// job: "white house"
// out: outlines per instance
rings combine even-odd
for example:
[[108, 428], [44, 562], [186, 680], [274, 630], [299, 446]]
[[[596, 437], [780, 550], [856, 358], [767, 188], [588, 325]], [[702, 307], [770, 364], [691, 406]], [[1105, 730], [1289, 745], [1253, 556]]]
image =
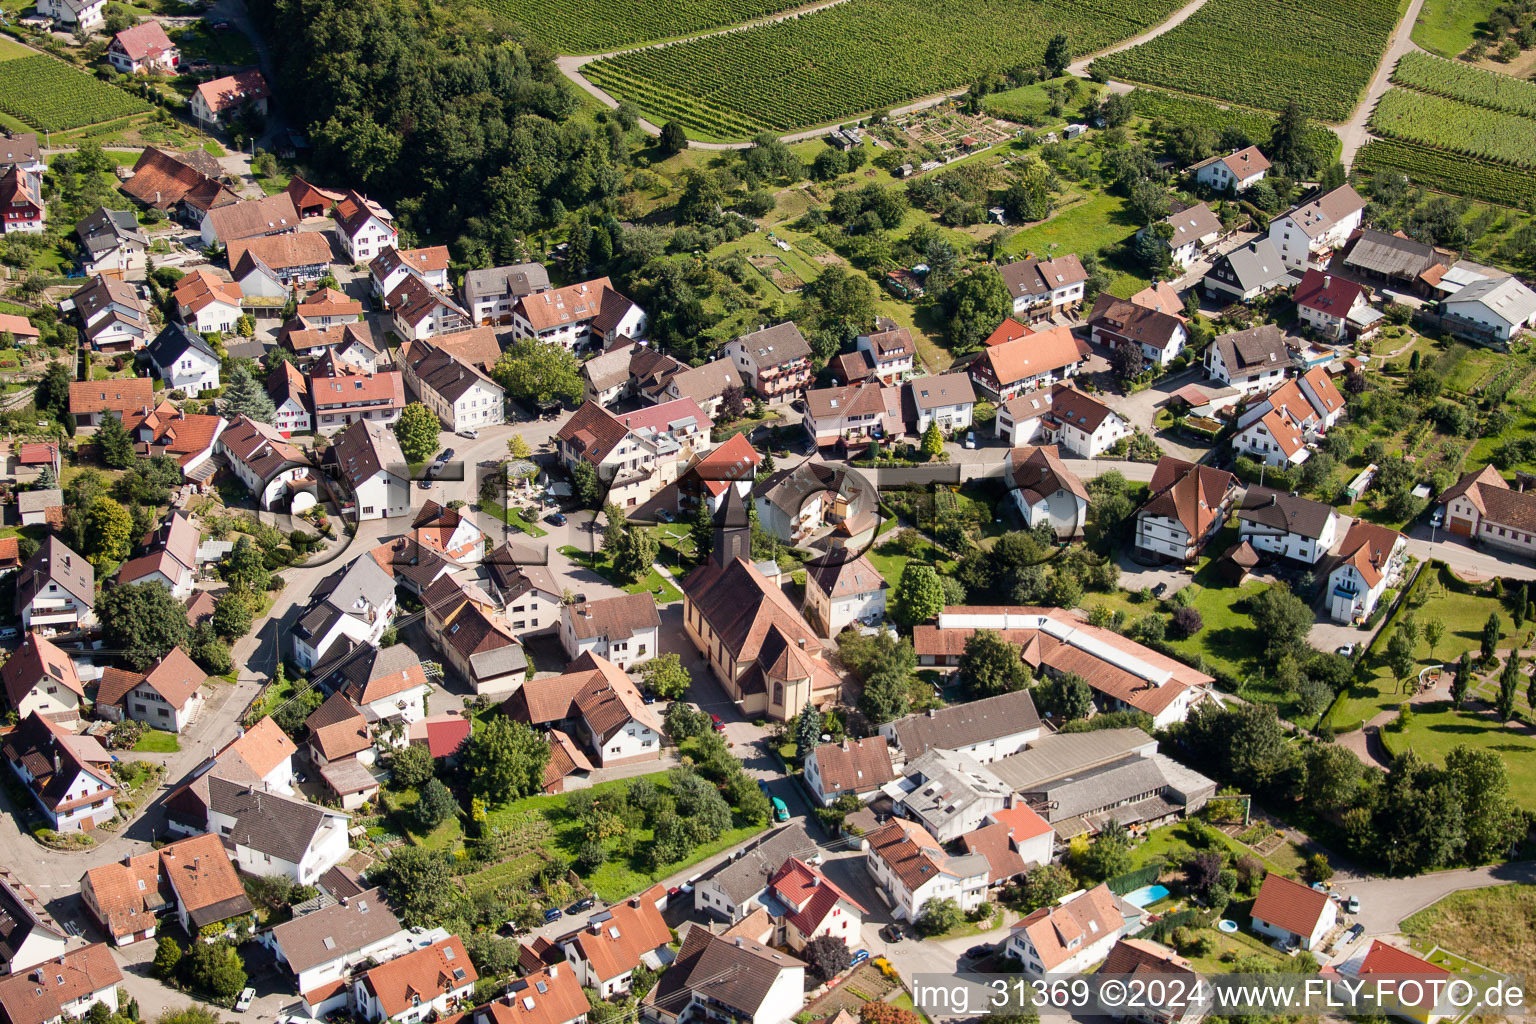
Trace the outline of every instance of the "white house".
[[1474, 281], [1454, 293], [1443, 301], [1444, 324], [1453, 333], [1486, 343], [1491, 342], [1502, 346], [1526, 329], [1536, 325], [1536, 293], [1513, 277]]
[[189, 112], [200, 125], [214, 127], [225, 124], [242, 109], [249, 108], [262, 116], [266, 115], [270, 88], [259, 70], [247, 70], [202, 83], [194, 91], [189, 101]]
[[1336, 622], [1358, 622], [1369, 618], [1384, 591], [1400, 573], [1406, 547], [1406, 538], [1396, 531], [1357, 518], [1350, 527], [1339, 550], [1339, 560], [1331, 570], [1328, 578], [1330, 615]]
[[745, 937], [728, 937], [712, 934], [707, 928], [694, 925], [684, 937], [673, 966], [663, 973], [652, 995], [642, 1002], [639, 1015], [648, 1024], [674, 1024], [719, 1016], [743, 1024], [784, 1024], [803, 1009], [805, 996], [805, 964], [797, 958]]
[[[1057, 835], [1052, 824], [1021, 801], [1011, 807], [990, 812], [985, 816], [983, 829], [1000, 830], [1000, 835], [1006, 837], [1007, 848], [1026, 869], [1049, 863], [1053, 860]], [[988, 843], [967, 842], [966, 837], [962, 836], [962, 846], [977, 848], [976, 852], [986, 850]], [[994, 885], [1006, 879], [1000, 877], [994, 866], [992, 881]]]
[[303, 454], [283, 439], [280, 429], [250, 420], [242, 414], [219, 435], [215, 449], [223, 454], [235, 475], [257, 498], [262, 509], [271, 509], [289, 494], [289, 487], [296, 481], [303, 481], [313, 472]]
[[1285, 946], [1295, 946], [1303, 950], [1319, 949], [1324, 938], [1337, 924], [1337, 907], [1329, 892], [1314, 889], [1304, 883], [1271, 872], [1266, 875], [1251, 910], [1251, 924], [1254, 931], [1275, 940]]
[[[408, 644], [397, 644], [382, 649], [369, 642], [343, 638], [313, 668], [312, 681], [325, 693], [341, 693], [359, 709], [371, 727], [386, 723], [410, 724], [426, 718], [426, 698], [430, 691], [425, 668], [416, 652]], [[369, 555], [359, 561], [374, 561]]]
[[1270, 222], [1268, 236], [1275, 245], [1284, 266], [1296, 270], [1304, 270], [1311, 266], [1326, 267], [1335, 251], [1343, 247], [1362, 221], [1365, 202], [1353, 188], [1345, 184], [1311, 201], [1301, 204]]
[[344, 637], [362, 645], [376, 645], [392, 620], [396, 606], [394, 580], [374, 559], [364, 554], [330, 573], [316, 585], [309, 603], [293, 627], [292, 634], [295, 657], [300, 667], [307, 669], [316, 666], [335, 642]]
[[616, 416], [591, 401], [584, 402], [561, 427], [554, 439], [560, 464], [570, 472], [578, 461], [585, 461], [595, 469], [598, 479], [608, 487], [608, 502], [626, 508], [638, 506], [675, 481], [696, 457], [714, 448], [710, 433], [713, 424], [692, 399], [679, 399]]
[[117, 33], [108, 47], [107, 58], [121, 74], [156, 73], [174, 74], [180, 59], [179, 50], [169, 39], [159, 21], [149, 18], [141, 23]]
[[420, 275], [413, 271], [387, 296], [385, 303], [392, 313], [391, 326], [398, 336], [408, 341], [415, 341], [463, 331], [473, 326], [468, 312], [447, 293], [431, 285]]
[[66, 833], [86, 832], [115, 818], [117, 783], [108, 768], [112, 757], [93, 736], [77, 736], [65, 727], [34, 711], [21, 721], [6, 738], [3, 750], [11, 769], [31, 796], [55, 832]]
[[532, 679], [519, 688], [505, 704], [503, 709], [512, 719], [543, 728], [551, 728], [583, 741], [594, 755], [593, 763], [601, 767], [652, 760], [659, 758], [663, 726], [622, 668], [609, 659], [587, 652], [573, 661], [562, 675]]
[[207, 212], [201, 223], [200, 236], [205, 246], [228, 245], [234, 242], [293, 233], [297, 230], [299, 218], [292, 199], [285, 191], [276, 194], [215, 207]]
[[289, 361], [279, 361], [266, 380], [266, 391], [276, 407], [272, 426], [284, 440], [294, 433], [304, 433], [313, 429], [313, 422], [309, 406], [308, 383], [303, 373]]
[[[1021, 751], [1041, 736], [1041, 723], [1032, 699], [1027, 691], [1018, 691], [965, 703], [911, 714], [879, 726], [879, 733], [889, 740], [893, 748], [893, 758], [904, 762], [932, 749], [963, 751], [980, 763], [987, 764]], [[950, 626], [977, 628], [1001, 628], [987, 618], [975, 619], [961, 615]], [[941, 625], [947, 620], [941, 614]]]
[[546, 288], [521, 296], [512, 307], [510, 317], [514, 337], [519, 340], [534, 339], [550, 344], [557, 344], [571, 351], [591, 349], [601, 351], [609, 347], [621, 337], [637, 340], [643, 336], [647, 325], [646, 315], [640, 307], [614, 290], [609, 279], [604, 277], [555, 289]]
[[1257, 550], [1279, 555], [1314, 566], [1329, 552], [1337, 538], [1339, 516], [1331, 506], [1272, 489], [1250, 485], [1236, 513], [1241, 536]]
[[1218, 336], [1206, 350], [1204, 364], [1209, 376], [1246, 394], [1268, 390], [1283, 381], [1291, 364], [1291, 352], [1283, 332], [1275, 324], [1265, 324], [1253, 328]]
[[353, 1010], [363, 1021], [390, 1021], [396, 1024], [419, 1024], [430, 1017], [446, 1015], [466, 1005], [479, 976], [457, 935], [424, 946], [354, 977], [351, 983]]
[[54, 1024], [85, 1019], [87, 1013], [98, 1005], [114, 1016], [119, 1010], [118, 990], [125, 977], [106, 943], [95, 943], [60, 955], [50, 962], [39, 964], [27, 969], [15, 968], [9, 976], [0, 979], [0, 1012], [9, 1024]]
[[1232, 440], [1236, 451], [1247, 453], [1271, 466], [1298, 465], [1310, 457], [1312, 448], [1328, 429], [1337, 423], [1344, 410], [1343, 398], [1324, 369], [1316, 366], [1301, 377], [1286, 381], [1246, 407], [1236, 421], [1237, 431]]
[[201, 335], [182, 324], [171, 323], [166, 326], [148, 347], [148, 354], [157, 374], [165, 381], [168, 389], [182, 391], [189, 395], [218, 388], [221, 359]]
[[973, 758], [964, 753], [934, 749], [910, 760], [882, 790], [891, 800], [896, 813], [918, 822], [935, 839], [942, 843], [951, 842], [979, 827], [988, 814], [1005, 808], [1013, 795], [1008, 787]]
[[[1222, 237], [1223, 228], [1220, 220], [1207, 204], [1202, 203], [1194, 206], [1177, 209], [1161, 221], [1172, 228], [1172, 234], [1166, 239], [1171, 261], [1177, 267], [1188, 268], [1211, 246]], [[1139, 239], [1151, 231], [1151, 227], [1142, 227], [1136, 234]]]
[[885, 737], [876, 735], [864, 739], [820, 744], [807, 755], [804, 761], [805, 780], [823, 806], [830, 806], [846, 793], [852, 793], [865, 803], [875, 799], [882, 787], [895, 778], [889, 743]]
[[642, 593], [625, 595], [567, 605], [563, 608], [559, 631], [562, 646], [572, 662], [585, 652], [606, 659], [625, 671], [660, 654], [658, 645], [660, 621], [656, 604], [651, 595]]
[[205, 268], [200, 268], [183, 277], [176, 285], [173, 296], [182, 321], [199, 333], [221, 332], [227, 333], [235, 331], [242, 312], [242, 291], [238, 284], [220, 278]]
[[504, 390], [471, 363], [426, 341], [416, 341], [407, 345], [402, 353], [401, 368], [406, 380], [449, 430], [477, 429], [504, 422]]
[[1306, 271], [1296, 289], [1294, 297], [1302, 322], [1322, 336], [1335, 341], [1343, 341], [1367, 328], [1366, 321], [1374, 322], [1369, 302], [1369, 290], [1359, 284], [1314, 268]]
[[1084, 297], [1088, 274], [1077, 255], [1069, 254], [1047, 260], [1029, 259], [999, 266], [998, 270], [1009, 290], [1013, 303], [1013, 315], [1026, 323], [1033, 323], [1068, 311], [1080, 305]]
[[1016, 396], [1076, 375], [1093, 353], [1088, 341], [1077, 336], [1068, 326], [1055, 326], [1043, 331], [1033, 332], [1010, 341], [985, 348], [979, 357], [970, 363], [968, 370], [977, 386], [995, 401], [1007, 402]]
[[25, 631], [59, 632], [94, 626], [98, 620], [94, 612], [95, 592], [95, 572], [90, 562], [70, 549], [56, 535], [50, 534], [43, 539], [38, 550], [17, 574], [15, 608]]
[[770, 402], [789, 400], [807, 387], [811, 381], [811, 347], [793, 321], [787, 321], [773, 326], [761, 326], [758, 330], [734, 339], [723, 348], [723, 355], [732, 361], [741, 375], [761, 397]]
[[994, 436], [1006, 440], [1010, 447], [1022, 447], [1048, 435], [1046, 423], [1056, 389], [1052, 387], [1025, 392], [997, 406], [994, 424]]
[[35, 891], [17, 879], [10, 868], [0, 867], [0, 907], [12, 923], [3, 954], [0, 954], [0, 974], [17, 974], [28, 968], [57, 958], [65, 953], [72, 937], [50, 914]]
[[882, 319], [875, 334], [859, 335], [855, 340], [856, 351], [866, 354], [875, 375], [885, 384], [898, 384], [914, 370], [916, 347], [909, 330], [887, 319]]
[[412, 273], [419, 275], [428, 285], [443, 291], [449, 288], [448, 272], [449, 254], [446, 246], [399, 250], [387, 245], [369, 264], [371, 291], [376, 298], [385, 299]]
[[798, 857], [790, 857], [768, 881], [765, 889], [769, 905], [774, 907], [775, 941], [780, 941], [799, 954], [810, 943], [821, 937], [840, 939], [852, 949], [862, 941], [861, 931], [866, 909], [839, 887], [817, 867]]
[[1082, 536], [1085, 528], [1089, 496], [1081, 480], [1062, 463], [1054, 446], [1012, 448], [1005, 459], [1005, 478], [1020, 514], [1030, 529], [1048, 525], [1058, 538], [1069, 539]]
[[[139, 225], [136, 214], [132, 210], [116, 211], [99, 207], [76, 226], [75, 232], [81, 246], [81, 267], [88, 274], [107, 272], [122, 277], [129, 270], [142, 268], [149, 245], [148, 239]], [[145, 24], [159, 26], [152, 21]]]
[[397, 517], [408, 514], [411, 506], [410, 484], [406, 462], [392, 430], [378, 422], [359, 420], [353, 422], [335, 436], [326, 457], [327, 463], [334, 464], [353, 491], [357, 515], [362, 520]]
[[38, 15], [53, 18], [65, 25], [77, 26], [89, 32], [105, 26], [104, 14], [105, 0], [39, 0], [35, 7]]
[[348, 995], [345, 985], [336, 985], [355, 966], [370, 961], [384, 964], [412, 949], [412, 935], [403, 928], [378, 889], [368, 889], [273, 927], [270, 938], [278, 958], [295, 976], [297, 990], [317, 1017], [345, 1005]]
[[1240, 192], [1263, 179], [1272, 165], [1257, 147], [1251, 145], [1226, 155], [1211, 157], [1188, 168], [1188, 172], [1193, 174], [1199, 184], [1223, 192]]
[[865, 865], [896, 920], [916, 921], [921, 917], [925, 904], [932, 899], [952, 898], [963, 910], [970, 911], [985, 903], [988, 890], [989, 864], [981, 854], [954, 855], [946, 853], [940, 843], [917, 822], [894, 817], [881, 828], [867, 836], [865, 842]]
[[143, 347], [150, 337], [150, 324], [147, 307], [136, 287], [128, 282], [106, 275], [97, 275], [92, 282], [77, 291], [68, 300], [80, 320], [86, 340], [97, 351], [133, 351]]
[[671, 932], [657, 907], [657, 901], [666, 899], [664, 887], [653, 887], [590, 916], [582, 930], [562, 938], [560, 944], [582, 985], [595, 991], [604, 1000], [630, 993], [632, 973], [639, 968], [658, 970], [672, 962]]
[[964, 371], [913, 379], [905, 386], [917, 416], [914, 426], [915, 432], [920, 435], [926, 430], [930, 422], [937, 422], [942, 433], [949, 433], [968, 430], [973, 422], [975, 394], [970, 378]]
[[65, 721], [79, 717], [79, 709], [86, 692], [74, 664], [67, 654], [39, 633], [29, 633], [0, 670], [10, 706], [18, 718], [25, 718], [35, 712], [47, 716], [54, 721]]
[[265, 790], [259, 786], [215, 776], [210, 778], [207, 830], [223, 838], [237, 867], [248, 876], [282, 876], [300, 885], [315, 885], [321, 875], [351, 855], [347, 834], [351, 816], [316, 804]]
[[[1131, 437], [1134, 432], [1130, 424], [1101, 401], [1079, 390], [1069, 382], [1052, 386], [1045, 402], [1046, 412], [1038, 421], [1046, 439], [1070, 456], [1081, 459], [1097, 458], [1122, 439]], [[1010, 416], [1015, 424], [1027, 424], [1037, 417], [1012, 418], [1017, 407], [1033, 396], [1025, 395], [1013, 400], [1008, 406]]]
[[1089, 319], [1092, 342], [1111, 348], [1133, 346], [1147, 363], [1160, 367], [1166, 366], [1176, 358], [1188, 342], [1189, 336], [1182, 317], [1118, 298], [1105, 292], [1097, 299]]
[[398, 236], [391, 212], [353, 190], [348, 190], [331, 210], [337, 226], [337, 236], [343, 251], [352, 264], [366, 264], [387, 247], [398, 247]]
[[1247, 301], [1295, 282], [1294, 272], [1285, 266], [1272, 240], [1265, 235], [1244, 246], [1216, 258], [1202, 281], [1206, 294], [1221, 301]]
[[1075, 893], [1050, 906], [1036, 910], [1014, 925], [1002, 948], [1021, 962], [1024, 976], [1079, 974], [1104, 959], [1117, 941], [1140, 923], [1141, 912], [1111, 892], [1105, 883], [1091, 889]]
[[290, 233], [253, 238], [231, 243], [228, 248], [228, 260], [234, 280], [240, 285], [243, 296], [261, 297], [285, 301], [294, 291], [320, 279], [329, 272], [332, 250], [326, 235], [315, 231], [296, 231]]
[[1158, 461], [1151, 481], [1149, 500], [1137, 511], [1136, 544], [1145, 554], [1167, 561], [1192, 562], [1225, 521], [1235, 496], [1236, 480], [1231, 473], [1165, 456]]
[[538, 262], [471, 270], [465, 273], [461, 294], [464, 305], [470, 310], [475, 325], [506, 325], [510, 323], [513, 309], [517, 302], [526, 296], [549, 290], [550, 282], [547, 269]]
[[884, 620], [889, 585], [871, 563], [863, 556], [850, 558], [834, 553], [807, 563], [806, 591], [801, 611], [823, 636], [836, 637], [845, 628], [858, 622], [877, 623]]
[[111, 667], [104, 671], [96, 697], [95, 710], [100, 717], [116, 720], [134, 720], [164, 732], [180, 733], [194, 720], [205, 704], [200, 690], [207, 676], [179, 646], [173, 648], [145, 673], [137, 673]]
[[146, 553], [124, 563], [116, 577], [119, 584], [154, 582], [164, 586], [180, 602], [191, 596], [198, 562], [197, 551], [201, 534], [185, 513], [171, 512], [159, 527], [142, 538], [140, 542]]

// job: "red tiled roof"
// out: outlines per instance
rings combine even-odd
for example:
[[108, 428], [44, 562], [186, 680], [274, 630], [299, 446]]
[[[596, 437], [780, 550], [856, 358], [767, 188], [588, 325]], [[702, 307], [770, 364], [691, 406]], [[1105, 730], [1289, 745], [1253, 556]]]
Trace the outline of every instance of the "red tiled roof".
[[259, 71], [251, 70], [213, 80], [199, 85], [197, 91], [211, 112], [218, 113], [249, 101], [264, 99], [271, 94], [264, 78]]
[[1042, 374], [1062, 369], [1086, 358], [1092, 352], [1089, 344], [1072, 333], [1068, 327], [1053, 327], [1048, 330], [986, 348], [973, 366], [988, 365], [999, 385], [1004, 386]]
[[392, 1018], [411, 1008], [414, 996], [426, 1002], [448, 992], [474, 984], [478, 979], [478, 975], [458, 936], [453, 936], [399, 957], [367, 971], [361, 982], [374, 993], [386, 1018]]
[[1305, 884], [1271, 872], [1266, 875], [1252, 909], [1252, 917], [1299, 936], [1310, 936], [1329, 904], [1330, 898], [1327, 893], [1316, 890]]

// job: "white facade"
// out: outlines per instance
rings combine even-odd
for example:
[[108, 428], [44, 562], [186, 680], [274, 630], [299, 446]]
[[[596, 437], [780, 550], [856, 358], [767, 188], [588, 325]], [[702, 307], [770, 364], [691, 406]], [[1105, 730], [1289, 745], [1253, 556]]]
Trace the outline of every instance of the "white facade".
[[331, 645], [344, 636], [361, 645], [377, 647], [380, 639], [392, 621], [396, 605], [392, 596], [387, 606], [378, 610], [377, 614], [371, 620], [350, 614], [341, 614], [326, 633], [309, 641], [300, 638], [296, 633], [293, 637], [295, 657], [300, 667], [307, 669], [313, 667], [324, 655]]
[[973, 423], [974, 402], [970, 402], [927, 409], [918, 408], [916, 432], [921, 435], [931, 421], [937, 420], [941, 430], [950, 432], [970, 429]]
[[456, 399], [451, 402], [418, 378], [415, 385], [424, 403], [436, 413], [447, 429], [455, 431], [504, 423], [504, 392], [500, 387], [486, 380], [478, 379]]
[[411, 510], [410, 481], [393, 475], [386, 470], [381, 470], [355, 487], [358, 517], [362, 520], [399, 517], [409, 514]]
[[53, 18], [67, 25], [78, 25], [87, 30], [93, 30], [104, 27], [105, 21], [104, 14], [105, 0], [85, 0], [74, 4], [66, 0], [37, 0], [36, 10], [39, 15]]
[[380, 722], [396, 718], [408, 724], [426, 718], [426, 699], [431, 687], [422, 685], [401, 692], [393, 693], [361, 706], [365, 712], [371, 712]]
[[962, 877], [942, 871], [931, 876], [914, 889], [908, 887], [897, 873], [875, 851], [870, 851], [865, 858], [866, 866], [876, 885], [890, 902], [892, 915], [896, 920], [917, 921], [921, 916], [924, 907], [929, 900], [951, 898], [965, 911], [970, 911], [986, 902], [988, 887], [988, 873], [985, 859], [980, 857], [951, 858], [961, 862], [979, 862], [980, 872]]
[[284, 437], [294, 433], [308, 432], [313, 429], [312, 419], [308, 408], [293, 398], [287, 396], [281, 405], [277, 406], [273, 425]]
[[1383, 573], [1374, 585], [1368, 583], [1355, 565], [1345, 562], [1331, 572], [1328, 580], [1330, 617], [1335, 621], [1347, 623], [1369, 618], [1387, 587], [1387, 575]]
[[1088, 503], [1085, 499], [1063, 488], [1030, 504], [1027, 495], [1022, 489], [1014, 488], [1012, 494], [1018, 510], [1030, 529], [1048, 525], [1059, 537], [1081, 536], [1085, 528]]
[[1324, 907], [1310, 933], [1303, 935], [1292, 932], [1283, 927], [1264, 920], [1256, 915], [1252, 916], [1251, 921], [1253, 931], [1284, 943], [1294, 942], [1303, 950], [1317, 949], [1323, 938], [1337, 924], [1337, 908], [1334, 900], [1329, 899], [1324, 902]]
[[1363, 208], [1350, 213], [1312, 235], [1302, 228], [1293, 211], [1271, 221], [1268, 236], [1274, 243], [1285, 267], [1304, 271], [1316, 261], [1343, 247], [1351, 234], [1361, 226], [1363, 215]]
[[239, 306], [221, 301], [215, 301], [194, 312], [183, 309], [184, 322], [200, 333], [220, 332], [229, 333], [234, 331], [242, 311]]
[[1116, 413], [1110, 412], [1091, 433], [1063, 418], [1054, 420], [1048, 427], [1051, 435], [1063, 454], [1085, 459], [1096, 458], [1122, 439], [1131, 437], [1135, 430]]
[[1195, 542], [1181, 523], [1168, 517], [1144, 514], [1137, 517], [1136, 546], [1150, 552], [1180, 561], [1190, 560], [1194, 554], [1192, 546]]
[[1330, 510], [1320, 535], [1315, 538], [1292, 532], [1283, 532], [1277, 528], [1239, 518], [1240, 536], [1259, 551], [1276, 554], [1312, 565], [1316, 564], [1331, 548], [1337, 539], [1338, 515]]
[[833, 600], [808, 575], [802, 612], [808, 621], [816, 625], [819, 632], [824, 636], [835, 637], [848, 625], [874, 617], [883, 619], [887, 608], [887, 589], [882, 587], [863, 593], [849, 595]]
[[1233, 447], [1237, 452], [1250, 455], [1271, 467], [1287, 467], [1303, 463], [1310, 455], [1309, 449], [1299, 443], [1289, 452], [1271, 433], [1264, 418], [1251, 423], [1232, 438]]
[[195, 395], [204, 390], [210, 390], [219, 388], [219, 360], [190, 345], [183, 349], [171, 365], [163, 366], [157, 363], [155, 367], [169, 389], [180, 390], [189, 395]]
[[[321, 986], [340, 980], [352, 966], [372, 960], [378, 963], [384, 963], [411, 950], [415, 944], [410, 933], [402, 929], [355, 950], [350, 950], [332, 960], [306, 968], [296, 974], [296, 988], [301, 994], [313, 991]], [[287, 963], [287, 957], [282, 948], [280, 937], [274, 936], [273, 943], [280, 959]], [[442, 935], [434, 937], [433, 941], [447, 937], [447, 933], [441, 929], [434, 929]]]
[[181, 733], [196, 716], [203, 706], [203, 698], [200, 691], [189, 696], [180, 709], [174, 708], [149, 684], [141, 682], [123, 697], [122, 704], [127, 717], [166, 732]]
[[659, 627], [651, 626], [635, 630], [632, 635], [624, 639], [611, 641], [606, 634], [578, 640], [575, 634], [570, 606], [565, 606], [560, 622], [559, 637], [569, 660], [575, 661], [581, 654], [589, 652], [612, 662], [626, 672], [636, 665], [655, 657], [658, 652]]
[[1226, 365], [1219, 346], [1213, 343], [1208, 349], [1205, 364], [1208, 372], [1211, 377], [1247, 395], [1267, 391], [1284, 381], [1290, 362], [1274, 364], [1246, 372], [1235, 372]]
[[352, 263], [366, 263], [376, 256], [387, 246], [397, 246], [398, 235], [393, 225], [375, 214], [371, 214], [352, 234], [338, 224], [337, 235], [342, 248]]
[[[116, 813], [113, 787], [107, 785], [100, 779], [85, 771], [79, 771], [55, 806], [76, 805], [65, 810], [57, 811], [38, 800], [33, 800], [56, 832], [79, 832], [88, 830], [101, 823], [110, 821]], [[33, 777], [24, 765], [11, 760], [12, 771], [30, 788]]]

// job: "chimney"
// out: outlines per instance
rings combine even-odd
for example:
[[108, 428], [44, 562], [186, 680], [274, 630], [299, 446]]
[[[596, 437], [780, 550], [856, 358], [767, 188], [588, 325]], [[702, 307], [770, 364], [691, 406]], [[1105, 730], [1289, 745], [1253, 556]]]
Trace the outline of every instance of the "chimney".
[[930, 718], [934, 718], [936, 714], [936, 710], [930, 707], [927, 711], [927, 716]]
[[798, 639], [798, 646], [802, 649], [804, 649], [806, 645], [806, 641], [803, 637]]
[[811, 879], [811, 884], [812, 888], [816, 888], [820, 886], [821, 882], [821, 877], [818, 875], [813, 875]]
[[548, 972], [551, 979], [559, 978], [559, 964], [551, 964], [548, 969]]
[[1324, 290], [1328, 289], [1331, 285], [1331, 275], [1325, 274], [1323, 278]]
[[744, 947], [744, 941], [743, 937], [738, 936], [734, 939], [736, 947], [740, 948]]

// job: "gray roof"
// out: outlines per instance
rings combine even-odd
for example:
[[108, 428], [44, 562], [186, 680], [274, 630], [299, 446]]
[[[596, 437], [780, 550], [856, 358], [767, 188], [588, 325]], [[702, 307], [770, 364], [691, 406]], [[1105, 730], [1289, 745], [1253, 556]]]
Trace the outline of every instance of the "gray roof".
[[994, 761], [986, 766], [991, 773], [1018, 792], [1035, 791], [1053, 781], [1109, 763], [1146, 748], [1155, 749], [1155, 740], [1137, 728], [1045, 735], [1022, 752]]
[[163, 372], [173, 366], [188, 350], [196, 350], [217, 364], [220, 360], [217, 354], [202, 336], [185, 325], [173, 322], [166, 325], [149, 345], [146, 350], [154, 365]]
[[148, 246], [148, 240], [140, 229], [135, 214], [129, 210], [114, 211], [99, 207], [75, 227], [82, 244], [93, 256], [116, 249], [123, 240], [132, 240]]
[[377, 609], [387, 604], [394, 597], [394, 579], [367, 553], [337, 569], [320, 581], [313, 591], [310, 604], [295, 626], [300, 635], [315, 638], [323, 635], [329, 624], [342, 614], [362, 615], [369, 609]]
[[964, 704], [913, 714], [890, 723], [898, 746], [907, 758], [915, 758], [931, 749], [956, 749], [1039, 728], [1041, 723], [1029, 691], [1022, 690]]
[[796, 466], [779, 471], [754, 487], [751, 497], [764, 500], [792, 516], [796, 515], [807, 499], [817, 492], [828, 490], [843, 493], [855, 501], [854, 492], [858, 487], [860, 477], [841, 468], [820, 462], [806, 461]]
[[778, 365], [790, 360], [811, 357], [811, 348], [793, 321], [788, 321], [773, 326], [765, 327], [736, 339], [744, 346], [746, 353], [760, 368]]
[[513, 300], [551, 287], [547, 269], [540, 263], [524, 263], [514, 265], [466, 271], [463, 288], [463, 295], [466, 302], [493, 296], [507, 295]]
[[63, 507], [65, 503], [62, 490], [57, 488], [18, 492], [17, 499], [18, 511], [22, 514], [42, 512], [51, 507]]
[[330, 815], [348, 818], [339, 811], [328, 811], [314, 804], [257, 788], [250, 784], [231, 781], [213, 774], [209, 780], [209, 810], [235, 818], [234, 826], [223, 837], [227, 845], [231, 843], [293, 863], [299, 863]]
[[909, 812], [931, 830], [943, 832], [945, 823], [962, 816], [978, 802], [990, 798], [1006, 800], [1010, 791], [975, 759], [964, 753], [934, 749], [909, 762], [901, 772], [901, 777], [886, 785], [883, 790], [894, 799], [898, 796]]
[[1511, 276], [1498, 279], [1477, 281], [1463, 287], [1446, 300], [1447, 306], [1472, 301], [1480, 302], [1496, 314], [1512, 323], [1528, 323], [1536, 314], [1536, 293]]
[[1201, 203], [1170, 214], [1163, 220], [1174, 227], [1174, 233], [1166, 242], [1170, 249], [1175, 249], [1222, 230], [1221, 221], [1206, 204]]
[[974, 404], [975, 395], [969, 374], [961, 372], [916, 379], [908, 384], [915, 406], [921, 410], [939, 408], [953, 405]]
[[1273, 242], [1266, 236], [1232, 251], [1222, 258], [1206, 276], [1213, 276], [1223, 260], [1229, 266], [1240, 288], [1244, 291], [1257, 288], [1266, 289], [1288, 285], [1300, 279], [1284, 266]]
[[1283, 331], [1275, 324], [1264, 324], [1259, 326], [1217, 337], [1213, 343], [1217, 347], [1229, 375], [1240, 375], [1276, 368], [1284, 368], [1290, 366], [1290, 354]]
[[1437, 254], [1431, 245], [1412, 239], [1365, 227], [1344, 260], [1344, 265], [1394, 277], [1414, 278], [1438, 262]]
[[1320, 538], [1333, 512], [1331, 506], [1281, 491], [1255, 485], [1248, 487], [1242, 504], [1237, 513], [1239, 519], [1314, 539]]
[[449, 402], [455, 402], [478, 383], [500, 392], [501, 388], [471, 364], [457, 357], [447, 350], [437, 348], [429, 342], [417, 342], [412, 351], [424, 351], [424, 355], [411, 368], [421, 382]]
[[1046, 818], [1054, 822], [1104, 809], [1145, 793], [1161, 792], [1167, 782], [1155, 760], [1133, 754], [1073, 775], [1053, 780], [1026, 791], [1033, 798], [1044, 801], [1050, 806]]
[[402, 930], [400, 923], [384, 900], [378, 888], [356, 894], [343, 903], [336, 903], [274, 927], [273, 933], [291, 970], [298, 973], [361, 950]]
[[727, 938], [710, 933], [707, 928], [695, 925], [685, 938], [675, 960], [647, 999], [675, 1012], [689, 1002], [692, 992], [737, 1011], [736, 1016], [754, 1018], [783, 969], [806, 966], [793, 956], [744, 938]]
[[95, 576], [93, 566], [83, 557], [73, 551], [56, 536], [50, 535], [44, 539], [35, 555], [18, 572], [14, 608], [18, 614], [28, 606], [47, 582], [54, 582], [88, 609], [94, 607], [95, 593]]
[[720, 867], [710, 877], [738, 907], [765, 887], [769, 879], [786, 860], [794, 856], [805, 858], [817, 853], [817, 844], [801, 824], [794, 823], [771, 833], [758, 844]]

